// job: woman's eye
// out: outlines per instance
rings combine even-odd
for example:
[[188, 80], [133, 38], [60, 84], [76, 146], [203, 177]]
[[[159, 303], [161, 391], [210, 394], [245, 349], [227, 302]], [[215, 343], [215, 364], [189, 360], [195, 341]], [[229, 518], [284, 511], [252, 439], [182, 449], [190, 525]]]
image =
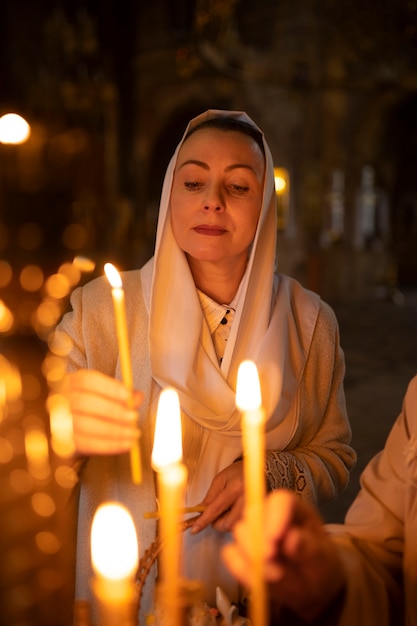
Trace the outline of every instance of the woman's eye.
[[195, 190], [199, 189], [202, 185], [202, 183], [194, 181], [195, 182], [185, 182], [184, 185], [186, 188], [187, 189], [192, 191]]
[[249, 189], [249, 187], [247, 186], [233, 184], [231, 187], [232, 190], [237, 193], [246, 193]]

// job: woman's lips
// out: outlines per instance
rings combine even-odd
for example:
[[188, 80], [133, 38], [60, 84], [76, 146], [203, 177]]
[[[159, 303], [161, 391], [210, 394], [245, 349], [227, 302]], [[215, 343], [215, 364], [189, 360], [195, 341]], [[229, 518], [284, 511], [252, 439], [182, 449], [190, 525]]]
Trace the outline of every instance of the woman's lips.
[[198, 233], [199, 234], [211, 236], [216, 236], [223, 235], [226, 231], [225, 229], [218, 226], [204, 225], [199, 225], [195, 227], [194, 226], [194, 231]]

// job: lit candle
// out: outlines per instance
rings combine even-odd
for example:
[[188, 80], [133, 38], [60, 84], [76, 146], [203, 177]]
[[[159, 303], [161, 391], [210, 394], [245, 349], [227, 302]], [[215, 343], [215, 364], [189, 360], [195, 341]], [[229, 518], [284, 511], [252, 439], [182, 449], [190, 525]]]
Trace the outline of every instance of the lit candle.
[[[116, 268], [111, 263], [106, 263], [104, 269], [107, 277], [112, 288], [112, 296], [114, 308], [116, 328], [119, 346], [120, 360], [122, 377], [123, 381], [128, 388], [133, 390], [133, 380], [130, 355], [125, 309], [124, 292], [120, 275]], [[141, 483], [142, 479], [141, 459], [139, 442], [135, 442], [130, 451], [130, 455], [132, 479], [135, 484]]]
[[133, 521], [128, 510], [120, 504], [108, 502], [98, 507], [94, 516], [91, 531], [91, 551], [92, 563], [95, 574], [93, 582], [93, 591], [98, 603], [99, 626], [113, 626], [118, 623], [127, 626], [136, 626], [138, 622], [138, 593], [135, 585], [134, 578], [138, 565], [138, 541]]
[[152, 454], [152, 465], [158, 475], [158, 494], [160, 510], [160, 535], [162, 544], [160, 565], [162, 593], [157, 596], [162, 599], [163, 621], [172, 626], [180, 626], [182, 622], [182, 608], [180, 599], [181, 591], [181, 553], [180, 512], [184, 505], [187, 476], [187, 469], [182, 463], [182, 447], [181, 420], [179, 400], [177, 392], [171, 388], [166, 388], [160, 393], [156, 422], [154, 444]]
[[245, 361], [240, 364], [237, 378], [236, 405], [242, 412], [242, 433], [244, 460], [246, 512], [251, 534], [251, 543], [255, 548], [253, 552], [252, 585], [250, 608], [252, 626], [266, 626], [268, 619], [266, 589], [263, 577], [263, 566], [261, 546], [263, 538], [263, 516], [265, 492], [264, 459], [264, 414], [262, 403], [259, 378], [256, 366], [252, 361]]

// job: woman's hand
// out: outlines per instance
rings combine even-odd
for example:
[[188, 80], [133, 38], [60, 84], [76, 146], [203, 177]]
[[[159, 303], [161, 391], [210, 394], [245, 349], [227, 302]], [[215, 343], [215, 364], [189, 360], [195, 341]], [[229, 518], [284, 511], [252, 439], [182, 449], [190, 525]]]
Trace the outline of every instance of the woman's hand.
[[139, 435], [137, 420], [137, 411], [143, 400], [143, 394], [138, 391], [132, 392], [120, 381], [93, 370], [79, 370], [67, 375], [66, 392], [73, 418], [74, 441], [77, 453], [81, 455], [108, 454], [118, 454], [128, 452]]
[[234, 527], [234, 542], [224, 547], [222, 556], [229, 569], [239, 582], [250, 589], [254, 550], [262, 550], [265, 580], [269, 585], [271, 600], [277, 616], [283, 605], [307, 620], [315, 619], [327, 607], [343, 588], [345, 583], [345, 573], [336, 547], [326, 532], [320, 517], [312, 506], [301, 500], [290, 491], [278, 490], [267, 496], [265, 507], [263, 545], [255, 545], [251, 538], [247, 518], [241, 521]]
[[244, 492], [243, 461], [237, 461], [223, 470], [215, 476], [209, 489], [202, 503], [206, 508], [202, 514], [196, 521], [191, 528], [191, 533], [196, 533], [202, 530], [210, 524], [219, 532], [228, 532], [241, 517], [243, 513], [244, 501]]

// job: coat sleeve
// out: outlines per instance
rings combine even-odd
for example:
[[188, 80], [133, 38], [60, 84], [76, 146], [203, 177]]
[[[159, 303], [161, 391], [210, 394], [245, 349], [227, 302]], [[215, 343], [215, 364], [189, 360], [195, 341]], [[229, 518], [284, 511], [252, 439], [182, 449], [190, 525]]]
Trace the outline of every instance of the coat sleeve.
[[106, 279], [101, 276], [82, 287], [74, 290], [70, 298], [71, 310], [65, 314], [57, 329], [60, 332], [64, 332], [70, 339], [72, 347], [68, 357], [67, 371], [74, 371], [82, 368], [91, 369], [96, 369], [110, 376], [114, 376], [118, 355], [118, 350], [111, 295], [111, 290]]
[[[370, 461], [361, 476], [361, 490], [348, 511], [344, 525], [328, 525], [327, 529], [338, 546], [344, 563], [347, 576], [347, 590], [343, 613], [338, 624], [345, 626], [356, 624], [360, 626], [393, 626], [407, 623], [404, 614], [404, 598], [415, 604], [415, 516], [413, 512], [417, 475], [417, 376], [410, 383], [404, 402], [402, 411], [393, 426], [383, 450]], [[409, 612], [415, 616], [415, 609]]]
[[321, 302], [316, 324], [305, 367], [295, 400], [299, 414], [297, 431], [286, 449], [281, 451], [267, 451], [266, 456], [266, 471], [269, 489], [288, 488], [316, 504], [324, 503], [336, 497], [347, 485], [350, 472], [356, 461], [356, 455], [350, 444], [351, 440], [351, 429], [347, 414], [343, 383], [345, 371], [344, 355], [340, 345], [338, 324], [333, 310], [325, 303]]

